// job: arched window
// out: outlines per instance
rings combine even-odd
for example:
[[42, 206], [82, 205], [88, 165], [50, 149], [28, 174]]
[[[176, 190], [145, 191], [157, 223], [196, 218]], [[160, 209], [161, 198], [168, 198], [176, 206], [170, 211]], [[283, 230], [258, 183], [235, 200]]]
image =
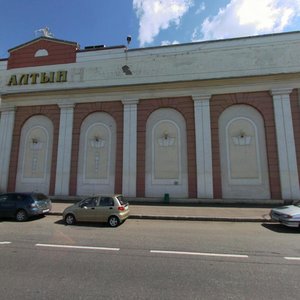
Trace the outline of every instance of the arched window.
[[47, 194], [49, 193], [51, 169], [53, 134], [53, 125], [50, 119], [44, 116], [34, 116], [27, 120], [22, 128], [21, 133], [19, 153], [17, 174], [16, 187], [16, 191], [39, 191]]
[[41, 49], [37, 50], [34, 56], [35, 57], [41, 57], [48, 56], [48, 51], [45, 49]]
[[102, 112], [97, 112], [90, 115], [84, 120], [81, 126], [80, 133], [79, 162], [78, 160], [77, 189], [77, 195], [85, 195], [101, 193], [114, 193], [115, 173], [116, 147], [116, 122], [109, 114]]
[[146, 163], [145, 186], [145, 193], [147, 197], [161, 197], [168, 193], [171, 197], [188, 197], [187, 153], [186, 130], [186, 123], [184, 118], [179, 112], [174, 109], [168, 108], [162, 108], [153, 112], [147, 120], [146, 129]]

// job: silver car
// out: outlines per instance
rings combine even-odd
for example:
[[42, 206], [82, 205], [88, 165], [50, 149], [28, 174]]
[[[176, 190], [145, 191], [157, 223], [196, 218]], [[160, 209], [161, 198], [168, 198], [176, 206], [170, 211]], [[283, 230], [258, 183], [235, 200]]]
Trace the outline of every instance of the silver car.
[[277, 208], [273, 208], [270, 212], [270, 216], [272, 220], [277, 221], [286, 226], [291, 227], [299, 227], [300, 229], [300, 202], [299, 202], [292, 205], [288, 205], [279, 207]]
[[78, 222], [105, 222], [112, 227], [116, 227], [123, 222], [129, 217], [129, 205], [127, 200], [121, 195], [116, 194], [114, 195], [97, 195], [86, 198], [75, 204], [68, 207], [64, 210], [63, 215], [64, 220], [67, 225], [72, 225]]

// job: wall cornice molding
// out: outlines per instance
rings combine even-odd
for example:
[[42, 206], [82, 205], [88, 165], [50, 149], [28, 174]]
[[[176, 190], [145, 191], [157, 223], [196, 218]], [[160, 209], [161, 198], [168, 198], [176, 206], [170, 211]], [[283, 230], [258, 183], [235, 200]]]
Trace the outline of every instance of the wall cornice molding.
[[[131, 87], [112, 87], [105, 89], [88, 89], [90, 88], [67, 90], [42, 92], [36, 93], [26, 93], [6, 95], [2, 95], [2, 106], [5, 104], [18, 106], [53, 105], [66, 102], [79, 103], [102, 102], [107, 102], [122, 101], [123, 104], [133, 104], [141, 99], [145, 100], [159, 98], [169, 98], [188, 97], [197, 99], [202, 99], [209, 96], [227, 94], [240, 93], [263, 92], [271, 93], [271, 91], [278, 92], [282, 94], [290, 92], [294, 89], [300, 88], [300, 73], [296, 74], [287, 74], [278, 76], [256, 77], [246, 77], [242, 78], [217, 80], [184, 82], [155, 84], [147, 85], [139, 85]], [[286, 88], [277, 89], [278, 83]]]

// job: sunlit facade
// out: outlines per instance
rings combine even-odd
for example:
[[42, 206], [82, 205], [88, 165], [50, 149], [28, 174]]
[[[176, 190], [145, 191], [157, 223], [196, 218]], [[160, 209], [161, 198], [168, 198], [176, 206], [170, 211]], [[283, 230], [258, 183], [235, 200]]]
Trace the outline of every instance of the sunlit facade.
[[55, 197], [81, 196], [98, 193], [122, 193], [128, 197], [144, 199], [163, 199], [167, 194], [171, 200], [204, 199], [252, 199], [256, 201], [275, 199], [293, 200], [300, 198], [298, 166], [300, 159], [300, 117], [299, 104], [300, 70], [300, 32], [288, 33], [140, 49], [128, 49], [124, 46], [109, 47], [98, 46], [79, 49], [77, 43], [46, 37], [40, 37], [9, 50], [8, 58], [0, 59], [0, 86], [1, 108], [0, 131], [0, 191], [39, 191]]

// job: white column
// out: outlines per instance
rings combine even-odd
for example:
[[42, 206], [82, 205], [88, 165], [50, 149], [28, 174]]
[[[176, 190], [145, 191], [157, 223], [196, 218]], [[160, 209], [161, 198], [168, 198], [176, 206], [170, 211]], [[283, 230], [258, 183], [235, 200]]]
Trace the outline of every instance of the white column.
[[0, 132], [0, 192], [5, 192], [7, 189], [9, 170], [10, 159], [12, 144], [13, 133], [15, 117], [15, 107], [7, 107], [5, 108], [1, 108]]
[[210, 99], [211, 95], [193, 95], [194, 104], [195, 126], [196, 148], [197, 179], [197, 198], [213, 198], [213, 182], [212, 159], [211, 132], [210, 115]]
[[71, 166], [71, 158], [73, 126], [73, 118], [74, 104], [59, 104], [60, 110], [60, 123], [58, 143], [57, 158], [56, 176], [55, 191], [55, 195], [69, 195], [70, 170]]
[[123, 172], [122, 191], [125, 196], [136, 197], [136, 185], [137, 147], [137, 108], [138, 100], [134, 99], [132, 100], [123, 100], [122, 102], [124, 106], [124, 122], [123, 131], [124, 129], [123, 138]]
[[294, 200], [299, 199], [300, 195], [298, 171], [297, 164], [296, 151], [293, 127], [292, 115], [290, 103], [290, 93], [293, 91], [289, 89], [282, 89], [278, 90], [272, 90], [271, 93], [273, 97], [273, 101], [275, 114], [275, 119], [277, 142], [278, 151], [279, 159], [279, 167], [281, 186], [282, 198], [288, 200]]

